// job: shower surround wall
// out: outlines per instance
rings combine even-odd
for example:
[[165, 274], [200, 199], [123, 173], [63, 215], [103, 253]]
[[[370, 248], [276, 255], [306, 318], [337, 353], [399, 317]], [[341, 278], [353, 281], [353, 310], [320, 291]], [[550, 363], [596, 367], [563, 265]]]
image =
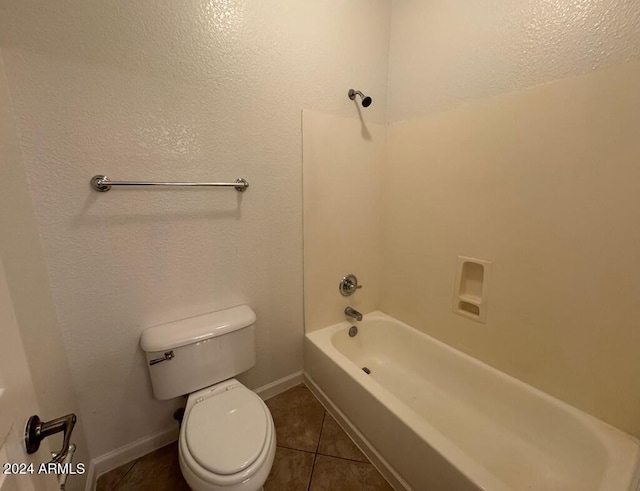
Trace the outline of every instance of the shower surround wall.
[[[6, 0], [0, 6], [0, 41], [26, 168], [57, 314], [92, 458], [175, 426], [171, 414], [180, 401], [160, 402], [153, 399], [144, 358], [137, 342], [143, 327], [245, 302], [257, 312], [257, 366], [241, 379], [252, 389], [302, 370], [302, 253], [301, 108], [319, 109], [350, 116], [355, 108], [345, 95], [350, 86], [362, 88], [376, 100], [364, 115], [374, 122], [384, 123], [390, 3], [386, 1], [354, 0], [333, 2], [249, 1], [122, 2]], [[245, 177], [252, 185], [243, 195], [227, 189], [115, 189], [102, 195], [89, 189], [89, 178], [98, 172], [122, 180], [224, 180]]]
[[[347, 118], [310, 111], [303, 111], [303, 128], [304, 258], [304, 288], [305, 328], [308, 332], [345, 320], [344, 309], [349, 305], [363, 313], [378, 309], [380, 289], [382, 200], [380, 200], [386, 140], [386, 126], [382, 124], [366, 123], [355, 117]], [[346, 298], [338, 293], [339, 279], [348, 274], [355, 274], [362, 288]], [[355, 116], [359, 111], [354, 103], [352, 110]]]
[[[394, 2], [390, 48], [388, 154], [384, 174], [383, 259], [381, 310], [487, 363], [639, 437], [640, 399], [638, 395], [640, 336], [634, 310], [640, 288], [639, 260], [640, 183], [640, 2], [468, 2], [435, 0], [427, 2]], [[485, 326], [452, 313], [457, 255], [493, 261], [489, 308]]]
[[[497, 368], [633, 434], [640, 436], [640, 400], [638, 396], [640, 334], [633, 310], [640, 287], [638, 245], [640, 241], [640, 200], [636, 185], [640, 180], [638, 131], [640, 127], [640, 63], [635, 62], [516, 93], [488, 99], [422, 119], [394, 123], [388, 128], [389, 158], [384, 177], [386, 183], [381, 310]], [[486, 325], [452, 313], [457, 256], [462, 255], [493, 261]]]

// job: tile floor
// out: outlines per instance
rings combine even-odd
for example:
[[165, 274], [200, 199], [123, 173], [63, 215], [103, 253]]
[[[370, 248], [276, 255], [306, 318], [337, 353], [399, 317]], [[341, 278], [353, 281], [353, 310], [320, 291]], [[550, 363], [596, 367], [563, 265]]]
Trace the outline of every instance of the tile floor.
[[[273, 417], [276, 430], [277, 444], [275, 460], [269, 477], [264, 487], [265, 491], [391, 491], [392, 489], [307, 388], [301, 385], [269, 399], [267, 403]], [[181, 475], [178, 462], [177, 444], [173, 443], [102, 475], [98, 480], [97, 491], [152, 491], [175, 491], [190, 490]]]

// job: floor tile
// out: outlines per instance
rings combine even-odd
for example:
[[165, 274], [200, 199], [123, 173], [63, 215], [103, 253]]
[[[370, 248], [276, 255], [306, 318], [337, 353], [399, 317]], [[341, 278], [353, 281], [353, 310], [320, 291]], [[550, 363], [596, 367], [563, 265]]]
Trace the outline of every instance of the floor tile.
[[114, 491], [189, 491], [189, 488], [182, 476], [179, 466], [177, 443], [175, 442], [138, 459], [135, 463], [133, 467], [120, 482]]
[[278, 445], [299, 450], [315, 452], [319, 441], [325, 411], [320, 403], [307, 388], [295, 387], [266, 401], [274, 420]]
[[327, 413], [323, 425], [318, 452], [320, 454], [354, 460], [362, 462], [368, 462], [368, 460], [330, 414]]
[[312, 479], [310, 487], [310, 491], [352, 491], [356, 490], [379, 491], [393, 491], [391, 487], [371, 464], [320, 455], [317, 455], [313, 471]]
[[[359, 490], [380, 491], [390, 491], [391, 488], [330, 415], [326, 414], [324, 408], [305, 386], [297, 386], [268, 400], [267, 404], [272, 414], [276, 428], [277, 448], [273, 466], [264, 487], [265, 491], [347, 491]], [[182, 476], [179, 466], [177, 441], [105, 474], [98, 480], [97, 491], [190, 491]]]
[[110, 491], [114, 490], [122, 479], [131, 469], [134, 465], [136, 461], [134, 460], [108, 472], [100, 476], [97, 483], [96, 491]]
[[277, 447], [273, 466], [270, 474], [264, 486], [264, 491], [307, 491], [314, 462], [314, 454], [306, 452], [279, 447]]

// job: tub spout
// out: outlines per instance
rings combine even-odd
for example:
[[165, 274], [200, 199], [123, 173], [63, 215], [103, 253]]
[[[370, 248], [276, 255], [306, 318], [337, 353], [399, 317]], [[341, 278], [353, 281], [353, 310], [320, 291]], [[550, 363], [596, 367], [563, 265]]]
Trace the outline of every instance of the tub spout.
[[348, 317], [352, 317], [358, 321], [362, 321], [363, 315], [356, 310], [349, 306], [347, 307], [346, 307], [344, 312]]

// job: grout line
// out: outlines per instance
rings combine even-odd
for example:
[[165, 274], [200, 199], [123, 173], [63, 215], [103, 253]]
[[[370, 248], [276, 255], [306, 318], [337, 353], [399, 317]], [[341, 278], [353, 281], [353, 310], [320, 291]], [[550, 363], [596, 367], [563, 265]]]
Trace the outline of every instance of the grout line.
[[323, 414], [323, 418], [322, 423], [320, 428], [320, 432], [315, 452], [317, 454], [319, 450], [319, 446], [322, 439], [324, 429], [324, 425], [327, 413], [326, 409], [324, 409]]
[[122, 484], [126, 477], [133, 469], [138, 463], [140, 459], [139, 458], [134, 461], [132, 466], [127, 471], [120, 479], [116, 484], [115, 487], [115, 491], [116, 491], [121, 488], [120, 487], [121, 483]]
[[320, 452], [316, 454], [332, 458], [354, 462], [364, 464], [373, 465], [368, 459], [365, 461], [355, 459], [351, 458], [337, 456], [324, 453]]
[[320, 427], [320, 433], [318, 439], [316, 450], [314, 453], [312, 468], [307, 489], [307, 491], [310, 491], [313, 478], [313, 474], [315, 469], [315, 465], [317, 460], [318, 451], [324, 428], [324, 424], [326, 417], [327, 413], [326, 408], [323, 412], [323, 416], [322, 423]]
[[314, 454], [313, 462], [312, 464], [311, 475], [310, 473], [307, 489], [307, 491], [310, 491], [313, 478], [313, 473], [314, 473], [317, 456], [317, 454]]
[[290, 447], [285, 445], [277, 444], [276, 447], [278, 447], [296, 451], [313, 454], [314, 456], [316, 453], [317, 452], [307, 450], [297, 449], [299, 448]]

